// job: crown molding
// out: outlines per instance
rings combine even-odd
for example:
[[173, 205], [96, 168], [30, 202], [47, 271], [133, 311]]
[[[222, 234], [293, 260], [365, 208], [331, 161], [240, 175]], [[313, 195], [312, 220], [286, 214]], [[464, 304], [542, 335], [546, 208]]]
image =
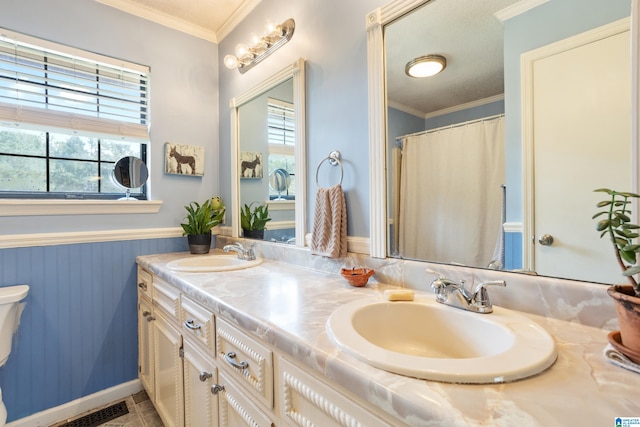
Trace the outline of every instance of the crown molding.
[[217, 30], [208, 29], [157, 10], [125, 0], [94, 0], [100, 3], [120, 10], [124, 12], [156, 23], [173, 29], [217, 44], [221, 42], [262, 0], [245, 0], [240, 5], [226, 20]]
[[189, 22], [151, 8], [144, 6], [125, 0], [94, 0], [100, 3], [118, 9], [124, 12], [156, 23], [173, 29], [214, 43], [218, 43], [217, 35], [214, 31], [201, 27]]
[[260, 4], [261, 0], [245, 0], [236, 10], [223, 24], [216, 32], [218, 43], [222, 41], [226, 36], [230, 34], [233, 29], [244, 20], [257, 5]]
[[507, 7], [495, 13], [496, 18], [503, 22], [514, 17], [524, 13], [549, 1], [550, 0], [523, 0], [513, 5], [508, 7]]

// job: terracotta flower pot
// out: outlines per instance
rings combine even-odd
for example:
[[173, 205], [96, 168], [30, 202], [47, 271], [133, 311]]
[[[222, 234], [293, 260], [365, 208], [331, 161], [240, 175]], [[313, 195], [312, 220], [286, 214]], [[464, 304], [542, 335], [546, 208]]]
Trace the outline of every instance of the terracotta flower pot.
[[193, 254], [208, 254], [211, 246], [212, 238], [212, 233], [204, 233], [206, 234], [187, 235], [188, 242], [190, 251]]
[[608, 288], [607, 292], [614, 300], [620, 328], [620, 339], [622, 346], [628, 348], [635, 355], [640, 354], [640, 297], [635, 296], [632, 285], [616, 285]]

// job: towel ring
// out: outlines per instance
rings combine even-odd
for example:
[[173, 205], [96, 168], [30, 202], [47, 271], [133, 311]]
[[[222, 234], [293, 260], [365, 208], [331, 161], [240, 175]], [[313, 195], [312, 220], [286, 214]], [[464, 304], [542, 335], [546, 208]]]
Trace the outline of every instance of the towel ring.
[[338, 150], [334, 150], [325, 158], [319, 163], [316, 172], [316, 186], [320, 187], [318, 178], [320, 169], [322, 165], [327, 160], [331, 166], [336, 166], [336, 165], [340, 167], [340, 178], [339, 185], [342, 185], [344, 171], [340, 159], [341, 155]]

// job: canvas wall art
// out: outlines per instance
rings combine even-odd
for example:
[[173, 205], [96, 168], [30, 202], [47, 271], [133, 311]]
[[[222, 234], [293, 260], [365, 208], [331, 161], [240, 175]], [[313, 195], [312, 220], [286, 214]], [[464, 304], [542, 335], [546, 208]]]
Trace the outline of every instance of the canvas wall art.
[[262, 153], [258, 152], [240, 152], [240, 178], [249, 178], [258, 179], [263, 177], [262, 158]]
[[203, 176], [204, 172], [204, 147], [180, 144], [167, 142], [165, 145], [165, 173], [170, 174], [197, 176]]

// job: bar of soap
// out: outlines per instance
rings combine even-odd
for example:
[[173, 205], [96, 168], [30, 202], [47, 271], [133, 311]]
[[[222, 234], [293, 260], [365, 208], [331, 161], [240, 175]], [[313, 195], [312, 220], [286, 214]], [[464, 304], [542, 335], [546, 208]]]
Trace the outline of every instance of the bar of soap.
[[384, 290], [384, 298], [389, 301], [414, 301], [414, 291], [406, 289], [402, 289], [400, 290]]

